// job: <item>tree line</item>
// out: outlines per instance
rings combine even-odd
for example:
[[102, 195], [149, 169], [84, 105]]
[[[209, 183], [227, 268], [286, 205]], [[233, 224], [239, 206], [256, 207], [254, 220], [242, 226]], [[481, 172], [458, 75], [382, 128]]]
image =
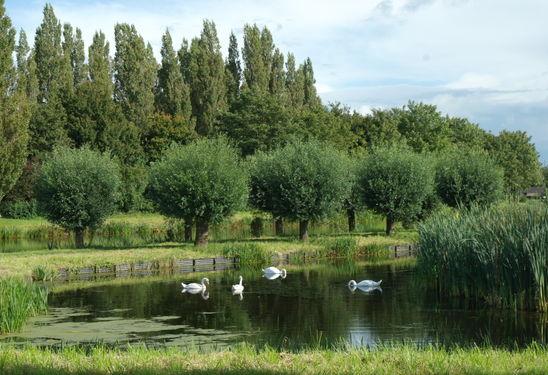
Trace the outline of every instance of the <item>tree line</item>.
[[336, 150], [354, 155], [365, 153], [382, 146], [404, 146], [417, 153], [446, 153], [456, 149], [486, 152], [503, 171], [505, 192], [515, 194], [530, 186], [542, 184], [542, 174], [537, 152], [527, 133], [504, 131], [495, 136], [466, 119], [443, 115], [434, 105], [411, 102], [399, 108], [373, 110], [371, 114], [361, 115], [338, 103], [324, 105], [317, 95], [312, 61], [307, 58], [299, 65], [292, 53], [285, 54], [276, 46], [269, 28], [252, 25], [244, 25], [241, 49], [234, 33], [230, 35], [226, 58], [222, 53], [215, 23], [206, 19], [199, 36], [175, 44], [168, 30], [162, 35], [161, 62], [156, 61], [153, 51], [133, 25], [117, 24], [114, 28], [114, 49], [101, 31], [96, 32], [86, 54], [81, 30], [58, 20], [51, 5], [46, 5], [31, 48], [23, 29], [17, 36], [4, 7], [4, 1], [0, 0], [0, 203], [4, 208], [18, 206], [31, 207], [36, 198], [36, 186], [41, 167], [58, 147], [87, 148], [100, 152], [109, 152], [119, 166], [121, 182], [117, 209], [126, 211], [153, 208], [144, 193], [150, 166], [164, 156], [172, 143], [183, 145], [223, 135], [235, 146], [239, 156], [246, 157], [277, 149], [297, 140], [316, 140], [327, 143]]

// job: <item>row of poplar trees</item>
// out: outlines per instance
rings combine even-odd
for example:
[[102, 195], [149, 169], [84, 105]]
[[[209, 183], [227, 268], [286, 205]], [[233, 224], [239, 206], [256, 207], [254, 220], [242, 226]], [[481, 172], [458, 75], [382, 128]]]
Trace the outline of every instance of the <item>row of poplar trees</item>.
[[[146, 43], [133, 25], [117, 23], [114, 30], [115, 44], [113, 59], [110, 45], [102, 31], [96, 32], [86, 54], [81, 30], [58, 20], [51, 5], [47, 4], [44, 9], [42, 22], [36, 31], [34, 46], [30, 47], [25, 32], [20, 30], [17, 42], [15, 32], [0, 0], [2, 23], [2, 72], [7, 71], [0, 88], [14, 108], [25, 107], [25, 111], [14, 110], [13, 116], [19, 116], [19, 143], [0, 151], [14, 158], [28, 160], [24, 172], [12, 194], [28, 200], [32, 195], [33, 179], [40, 164], [57, 145], [77, 147], [88, 145], [97, 150], [112, 152], [123, 167], [125, 189], [123, 209], [137, 208], [142, 193], [145, 170], [144, 166], [158, 159], [165, 148], [172, 142], [185, 143], [202, 136], [210, 136], [222, 131], [220, 121], [245, 93], [275, 101], [281, 106], [295, 109], [316, 108], [321, 105], [314, 84], [314, 75], [310, 58], [297, 66], [293, 54], [285, 55], [275, 46], [270, 30], [253, 25], [245, 25], [241, 58], [236, 36], [230, 35], [228, 55], [224, 60], [214, 22], [205, 20], [200, 36], [188, 42], [184, 38], [178, 51], [168, 30], [162, 35], [161, 63], [156, 62], [151, 45]], [[12, 67], [12, 52], [16, 54], [16, 65]], [[7, 186], [0, 189], [4, 194], [9, 190]], [[16, 168], [9, 173], [17, 174]]]

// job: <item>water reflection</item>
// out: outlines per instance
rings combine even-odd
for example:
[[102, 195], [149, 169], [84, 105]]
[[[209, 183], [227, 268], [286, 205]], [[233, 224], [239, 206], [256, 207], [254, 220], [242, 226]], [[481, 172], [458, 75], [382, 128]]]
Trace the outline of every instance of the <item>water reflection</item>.
[[[446, 301], [440, 302], [415, 283], [416, 276], [413, 269], [387, 266], [366, 268], [355, 263], [337, 264], [291, 269], [286, 279], [279, 278], [272, 280], [261, 277], [261, 271], [239, 271], [207, 274], [211, 281], [207, 289], [207, 299], [200, 293], [201, 298], [181, 293], [181, 278], [146, 280], [134, 280], [127, 284], [116, 282], [110, 284], [50, 294], [50, 313], [45, 316], [33, 318], [22, 333], [3, 337], [2, 341], [29, 342], [39, 345], [82, 344], [98, 341], [109, 343], [126, 343], [144, 342], [152, 346], [182, 346], [191, 344], [220, 346], [242, 341], [290, 349], [311, 345], [333, 345], [343, 341], [358, 345], [374, 346], [380, 342], [401, 342], [455, 344], [465, 345], [489, 343], [493, 345], [522, 346], [533, 341], [546, 343], [546, 315], [532, 313], [488, 310], [472, 310], [462, 303], [452, 304]], [[383, 288], [346, 290], [349, 278], [360, 280], [366, 277], [383, 281]], [[231, 293], [231, 286], [240, 274], [244, 275], [246, 296]]]

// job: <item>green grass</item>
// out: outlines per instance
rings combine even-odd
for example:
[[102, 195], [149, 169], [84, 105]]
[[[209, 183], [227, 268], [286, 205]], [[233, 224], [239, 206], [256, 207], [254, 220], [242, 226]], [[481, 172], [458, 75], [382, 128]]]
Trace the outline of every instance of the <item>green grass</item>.
[[[0, 253], [0, 277], [19, 276], [30, 278], [33, 273], [46, 274], [50, 275], [49, 271], [53, 271], [63, 268], [70, 270], [76, 270], [83, 267], [112, 266], [117, 264], [143, 262], [162, 262], [174, 259], [186, 259], [221, 256], [225, 254], [240, 252], [245, 257], [249, 255], [249, 259], [242, 259], [244, 263], [248, 260], [250, 264], [264, 262], [267, 256], [277, 253], [285, 254], [291, 252], [317, 252], [322, 255], [324, 236], [306, 243], [291, 239], [268, 238], [259, 240], [211, 242], [207, 247], [195, 247], [189, 244], [165, 243], [133, 248], [98, 248], [76, 249], [31, 250], [22, 252]], [[374, 249], [390, 245], [404, 243], [409, 240], [409, 236], [406, 232], [403, 236], [388, 237], [375, 235], [367, 236], [355, 236], [359, 248]], [[259, 249], [260, 255], [254, 253], [252, 249]], [[36, 272], [39, 267], [40, 271]]]
[[449, 350], [431, 347], [419, 349], [409, 345], [389, 346], [375, 350], [342, 348], [330, 350], [309, 349], [294, 353], [276, 351], [270, 348], [257, 349], [248, 345], [239, 345], [233, 348], [216, 351], [204, 351], [196, 348], [182, 349], [147, 349], [142, 347], [119, 350], [99, 347], [86, 351], [75, 348], [65, 348], [58, 350], [4, 347], [0, 352], [0, 373], [7, 375], [16, 374], [35, 374], [39, 375], [60, 374], [132, 374], [136, 375], [171, 374], [230, 374], [256, 375], [279, 374], [388, 374], [392, 375], [415, 374], [468, 374], [472, 375], [505, 374], [546, 374], [548, 370], [548, 355], [545, 347], [534, 345], [522, 350], [511, 351], [489, 348], [456, 348]]
[[0, 334], [14, 332], [20, 330], [28, 318], [46, 311], [47, 307], [47, 291], [38, 285], [29, 283], [21, 279], [13, 278], [0, 279]]
[[499, 307], [548, 310], [548, 206], [513, 203], [507, 203], [489, 208], [475, 208], [450, 215], [444, 214], [435, 215], [419, 227], [419, 247], [418, 260], [419, 270], [436, 283], [441, 294], [477, 299]]

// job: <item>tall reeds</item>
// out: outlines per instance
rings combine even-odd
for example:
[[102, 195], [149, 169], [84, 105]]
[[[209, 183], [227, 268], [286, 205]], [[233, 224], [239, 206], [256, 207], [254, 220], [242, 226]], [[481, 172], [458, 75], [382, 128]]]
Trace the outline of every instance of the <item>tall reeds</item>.
[[481, 299], [490, 304], [506, 308], [548, 310], [548, 206], [541, 204], [529, 204], [507, 203], [502, 205], [486, 208], [476, 207], [453, 214], [441, 213], [433, 216], [419, 227], [419, 240], [418, 267], [430, 280], [435, 280], [439, 293], [443, 295], [468, 297], [474, 299]]
[[15, 332], [21, 329], [28, 318], [46, 311], [47, 307], [47, 290], [36, 284], [32, 284], [21, 279], [11, 278], [6, 279], [0, 279], [0, 334]]

